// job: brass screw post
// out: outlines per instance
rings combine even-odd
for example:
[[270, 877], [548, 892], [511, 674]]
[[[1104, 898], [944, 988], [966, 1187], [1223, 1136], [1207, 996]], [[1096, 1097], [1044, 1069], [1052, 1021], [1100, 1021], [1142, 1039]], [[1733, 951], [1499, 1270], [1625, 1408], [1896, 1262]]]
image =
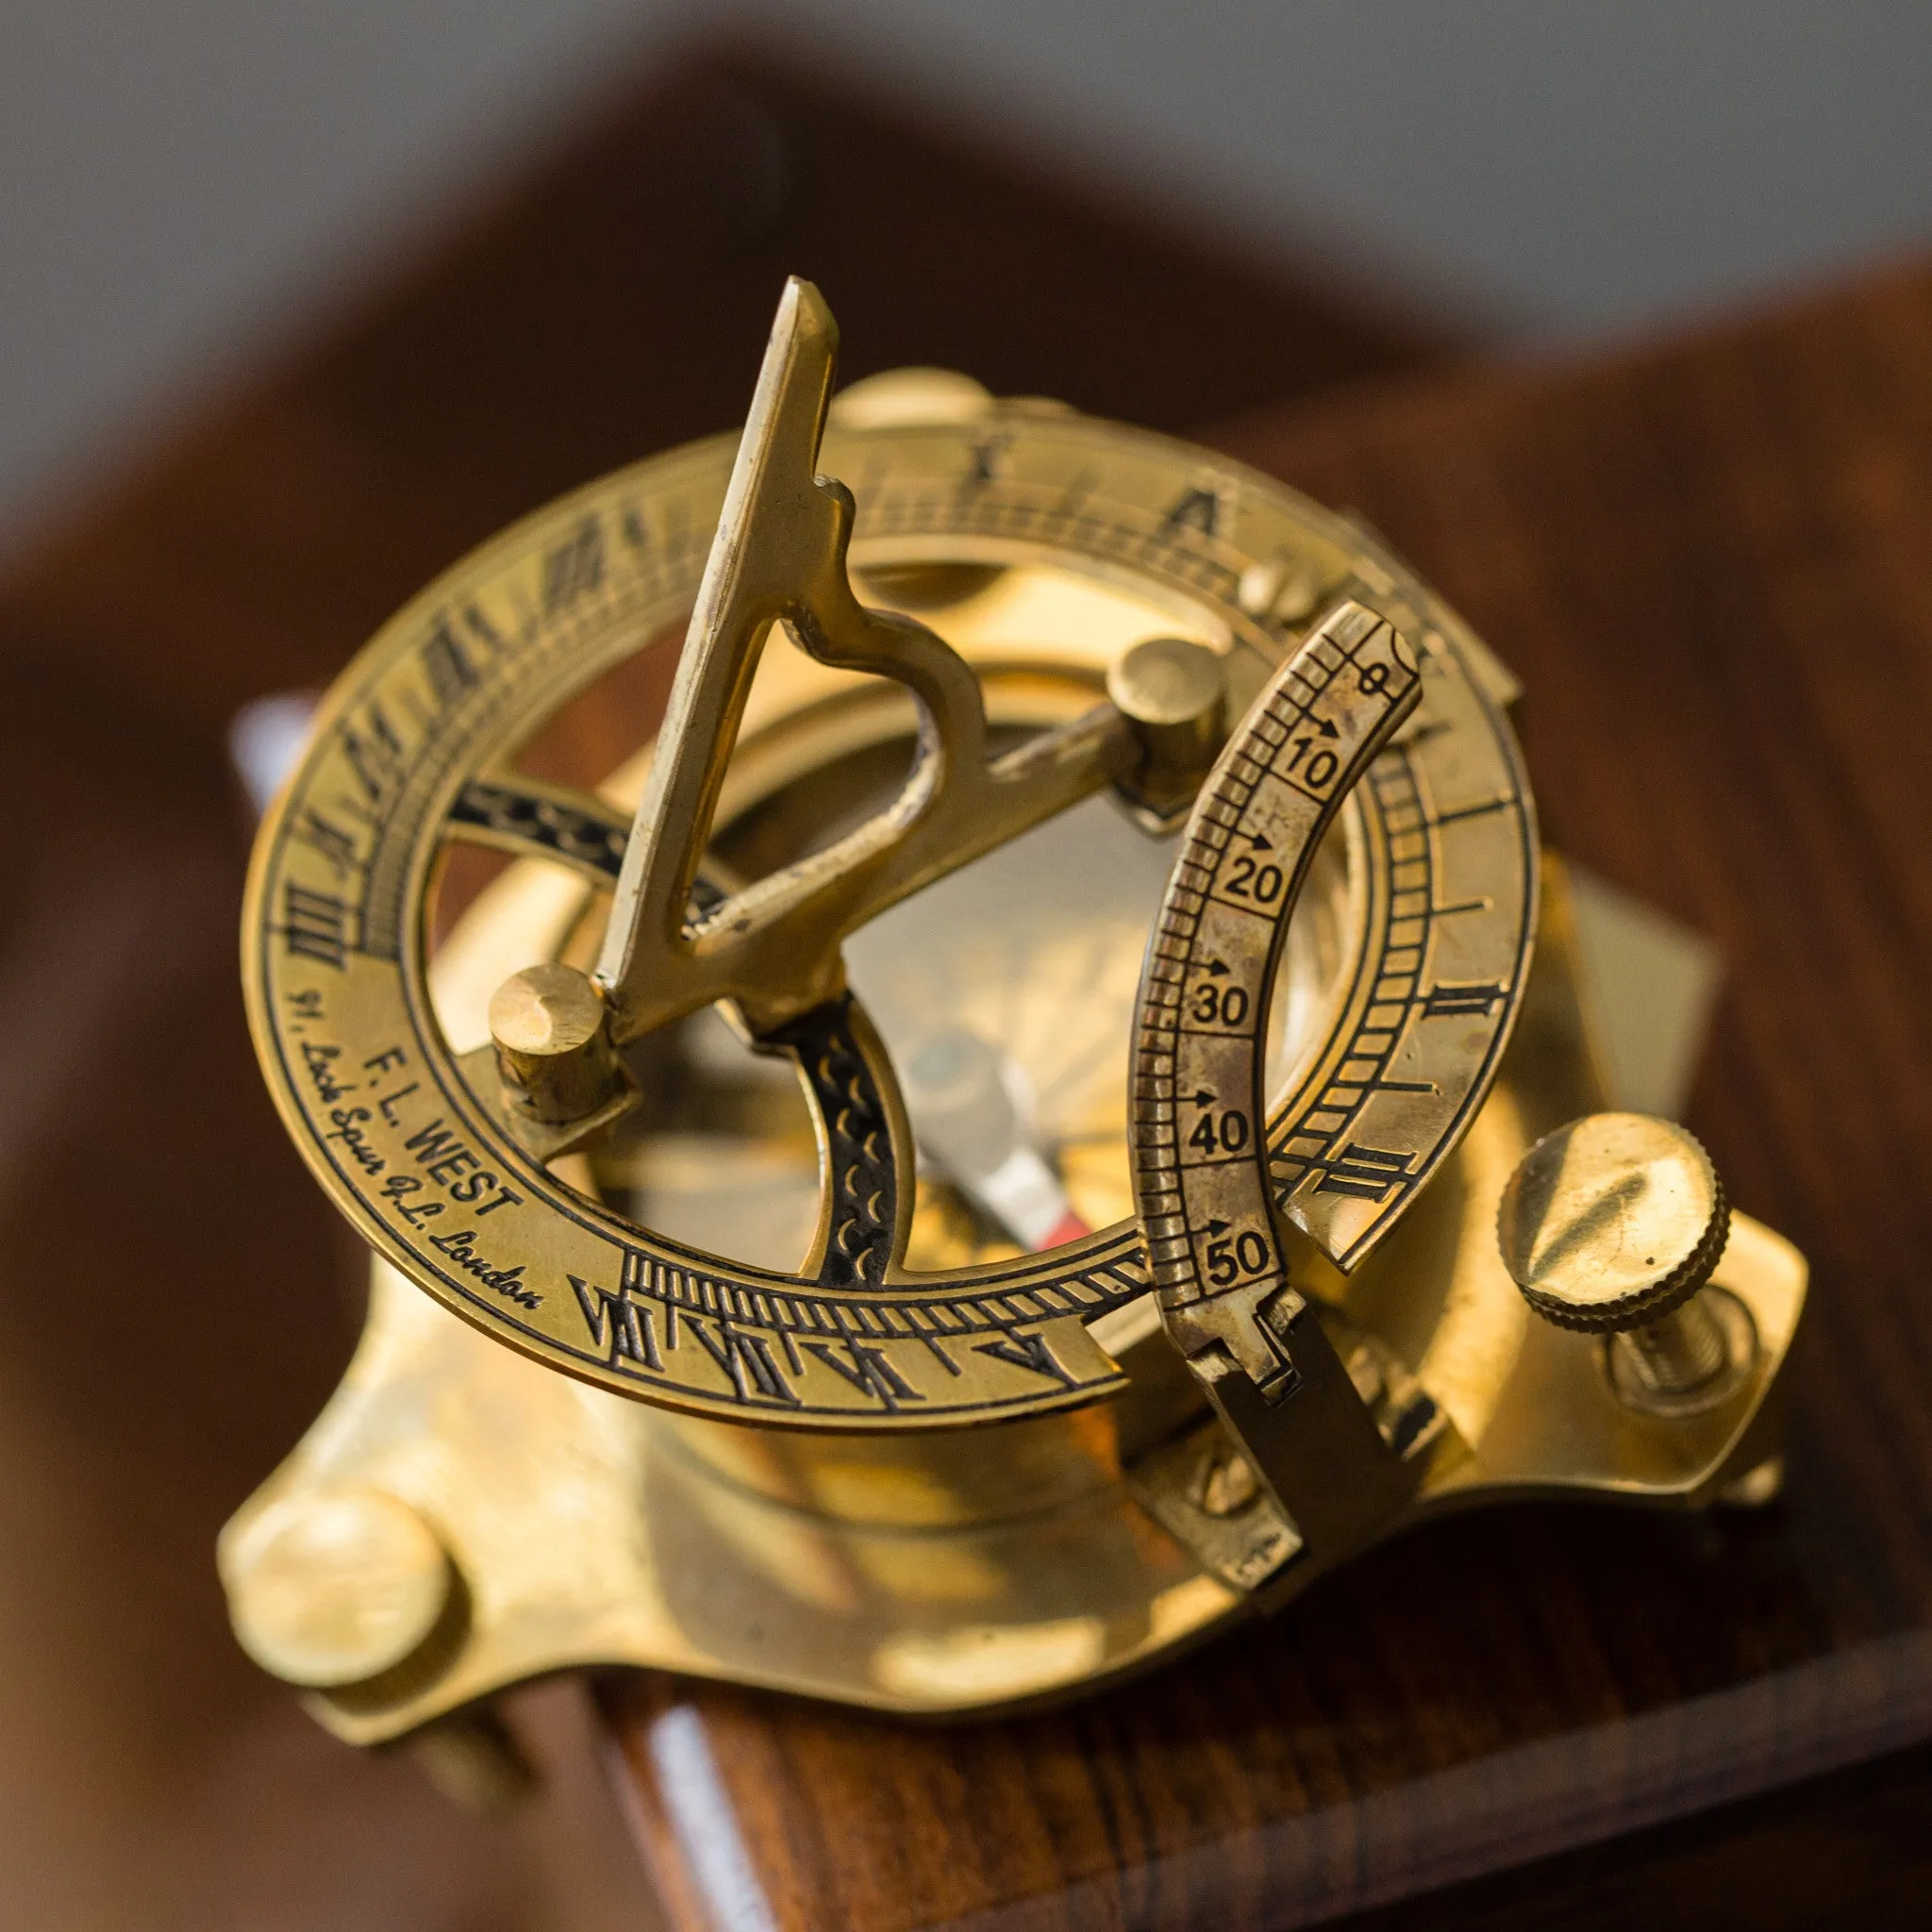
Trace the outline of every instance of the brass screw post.
[[558, 962], [525, 968], [506, 979], [490, 1000], [489, 1020], [501, 1076], [518, 1103], [541, 1122], [561, 1124], [581, 1120], [606, 1104], [616, 1089], [617, 1071], [606, 1026], [604, 1003], [595, 983], [580, 971]]
[[1542, 1138], [1524, 1156], [1505, 1187], [1498, 1214], [1498, 1241], [1504, 1264], [1532, 1307], [1557, 1326], [1603, 1335], [1613, 1385], [1625, 1403], [1660, 1414], [1689, 1414], [1712, 1407], [1731, 1393], [1755, 1357], [1755, 1334], [1742, 1306], [1722, 1290], [1706, 1290], [1729, 1237], [1729, 1208], [1721, 1180], [1701, 1144], [1680, 1125], [1641, 1114], [1603, 1113], [1584, 1117]]
[[1260, 1491], [1251, 1462], [1224, 1443], [1216, 1443], [1196, 1471], [1189, 1497], [1203, 1513], [1217, 1520], [1232, 1517], [1247, 1507]]
[[1111, 665], [1108, 677], [1108, 697], [1131, 726], [1139, 757], [1135, 771], [1123, 776], [1122, 788], [1132, 801], [1160, 815], [1187, 807], [1211, 768], [1225, 735], [1225, 681], [1219, 657], [1205, 645], [1176, 638], [1153, 638], [1135, 644]]

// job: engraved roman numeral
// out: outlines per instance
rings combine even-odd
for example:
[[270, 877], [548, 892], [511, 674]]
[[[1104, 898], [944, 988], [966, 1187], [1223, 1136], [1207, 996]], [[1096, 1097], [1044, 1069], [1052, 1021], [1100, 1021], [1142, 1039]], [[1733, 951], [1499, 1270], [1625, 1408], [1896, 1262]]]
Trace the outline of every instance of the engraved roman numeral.
[[874, 1396], [887, 1410], [896, 1410], [903, 1400], [924, 1400], [923, 1395], [903, 1378], [880, 1348], [852, 1339], [845, 1343], [851, 1361], [842, 1360], [830, 1344], [806, 1341], [804, 1348], [862, 1392]]
[[463, 627], [490, 653], [491, 659], [502, 658], [508, 647], [506, 637], [478, 606], [473, 603], [465, 606], [462, 614]]
[[999, 437], [974, 443], [972, 447], [968, 471], [964, 480], [965, 488], [973, 491], [991, 484], [999, 474], [1010, 438]]
[[721, 1320], [717, 1324], [718, 1332], [715, 1340], [698, 1318], [686, 1311], [685, 1324], [725, 1374], [729, 1376], [740, 1400], [750, 1400], [755, 1396], [796, 1407], [800, 1402], [771, 1356], [770, 1343], [764, 1336], [741, 1330]]
[[546, 616], [557, 614], [601, 585], [604, 575], [604, 544], [601, 523], [595, 515], [585, 517], [570, 539], [544, 556], [542, 570], [542, 605]]
[[654, 1334], [651, 1311], [620, 1293], [589, 1284], [572, 1274], [569, 1280], [591, 1336], [592, 1345], [613, 1368], [627, 1360], [658, 1371], [663, 1367]]
[[1209, 536], [1216, 534], [1220, 512], [1220, 500], [1217, 492], [1210, 487], [1195, 487], [1186, 491], [1170, 506], [1163, 519], [1163, 533], [1171, 535], [1186, 526], [1191, 526]]
[[1073, 1378], [1055, 1357], [1042, 1335], [1012, 1332], [992, 1342], [974, 1344], [974, 1351], [1071, 1387]]
[[403, 746], [380, 705], [373, 703], [366, 707], [359, 724], [344, 724], [341, 728], [342, 751], [355, 770], [369, 806], [378, 809], [400, 785], [404, 761]]
[[346, 935], [348, 909], [341, 899], [287, 880], [284, 890], [284, 921], [281, 928], [287, 953], [342, 971], [348, 948]]
[[1477, 984], [1443, 983], [1430, 989], [1423, 995], [1422, 1009], [1425, 1018], [1486, 1016], [1494, 1011], [1507, 996], [1508, 987], [1492, 982]]
[[480, 684], [480, 677], [463, 642], [459, 640], [446, 617], [440, 618], [419, 654], [435, 705], [440, 711], [450, 708]]
[[1380, 1203], [1407, 1177], [1414, 1158], [1411, 1153], [1391, 1151], [1357, 1144], [1345, 1149], [1328, 1165], [1317, 1187], [1317, 1192], [1336, 1192]]
[[338, 881], [345, 879], [361, 865], [356, 841], [352, 835], [313, 808], [308, 808], [291, 831], [292, 839], [317, 851], [329, 864]]

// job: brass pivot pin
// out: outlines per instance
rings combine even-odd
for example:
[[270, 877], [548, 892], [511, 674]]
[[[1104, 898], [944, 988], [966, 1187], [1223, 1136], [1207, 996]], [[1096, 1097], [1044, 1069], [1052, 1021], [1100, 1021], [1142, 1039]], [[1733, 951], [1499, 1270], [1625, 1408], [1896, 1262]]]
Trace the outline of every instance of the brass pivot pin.
[[1706, 1288], [1728, 1240], [1730, 1213], [1723, 1184], [1702, 1145], [1685, 1128], [1646, 1115], [1600, 1112], [1572, 1123], [1541, 1139], [1521, 1159], [1502, 1192], [1497, 1236], [1504, 1263], [1533, 1309], [1558, 1326], [1606, 1336], [1606, 1360], [1616, 1392], [1627, 1405], [1659, 1414], [1683, 1415], [1708, 1408], [1731, 1394], [1755, 1358], [1756, 1341], [1747, 1311], [1725, 1290]]
[[1129, 724], [1136, 753], [1136, 767], [1120, 778], [1120, 790], [1136, 811], [1162, 828], [1189, 808], [1213, 763], [1225, 737], [1225, 681], [1219, 657], [1206, 646], [1181, 638], [1144, 639], [1124, 654], [1108, 672], [1108, 696]]
[[594, 983], [583, 973], [562, 963], [544, 963], [519, 971], [505, 980], [491, 998], [489, 1020], [501, 1077], [519, 1103], [540, 1121], [556, 1124], [573, 1123], [597, 1111], [610, 1099], [618, 1079], [605, 1022], [605, 1004]]

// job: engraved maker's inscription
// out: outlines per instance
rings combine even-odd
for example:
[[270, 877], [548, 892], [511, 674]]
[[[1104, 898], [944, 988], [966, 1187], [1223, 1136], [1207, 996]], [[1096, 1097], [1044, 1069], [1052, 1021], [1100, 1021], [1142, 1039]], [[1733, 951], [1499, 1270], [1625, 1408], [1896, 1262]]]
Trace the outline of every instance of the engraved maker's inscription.
[[448, 1257], [454, 1264], [484, 1287], [529, 1309], [541, 1306], [541, 1297], [524, 1284], [525, 1266], [522, 1262], [502, 1266], [494, 1265], [477, 1246], [479, 1237], [475, 1230], [467, 1228], [448, 1235], [429, 1237], [429, 1246]]

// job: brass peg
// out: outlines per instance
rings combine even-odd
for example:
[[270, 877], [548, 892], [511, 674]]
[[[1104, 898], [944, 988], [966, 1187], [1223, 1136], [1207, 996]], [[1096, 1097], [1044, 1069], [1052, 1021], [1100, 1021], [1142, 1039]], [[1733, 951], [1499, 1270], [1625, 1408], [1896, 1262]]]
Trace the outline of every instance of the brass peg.
[[618, 1074], [607, 1030], [604, 1002], [594, 982], [575, 968], [552, 962], [523, 969], [507, 978], [491, 997], [488, 1015], [500, 1075], [516, 1102], [541, 1122], [560, 1124], [580, 1120], [607, 1105], [616, 1089]]
[[1138, 755], [1134, 769], [1121, 777], [1120, 786], [1131, 804], [1160, 819], [1187, 808], [1212, 766], [1225, 736], [1225, 681], [1219, 657], [1207, 646], [1179, 638], [1157, 637], [1134, 644], [1108, 669], [1108, 698], [1129, 723]]
[[272, 1511], [246, 1535], [225, 1542], [221, 1553], [233, 1625], [242, 1646], [257, 1661], [286, 1681], [320, 1689], [367, 1682], [416, 1655], [443, 1620], [456, 1578], [447, 1552], [432, 1528], [407, 1504], [379, 1491], [361, 1489], [318, 1494]]
[[1646, 1115], [1610, 1112], [1588, 1115], [1543, 1137], [1522, 1158], [1504, 1189], [1498, 1214], [1498, 1242], [1506, 1268], [1534, 1310], [1558, 1326], [1605, 1336], [1606, 1363], [1617, 1394], [1629, 1406], [1659, 1414], [1685, 1415], [1711, 1407], [1731, 1394], [1755, 1357], [1756, 1341], [1747, 1311], [1725, 1291], [1707, 1287], [1727, 1242], [1730, 1215], [1723, 1184], [1702, 1145], [1682, 1126]]

